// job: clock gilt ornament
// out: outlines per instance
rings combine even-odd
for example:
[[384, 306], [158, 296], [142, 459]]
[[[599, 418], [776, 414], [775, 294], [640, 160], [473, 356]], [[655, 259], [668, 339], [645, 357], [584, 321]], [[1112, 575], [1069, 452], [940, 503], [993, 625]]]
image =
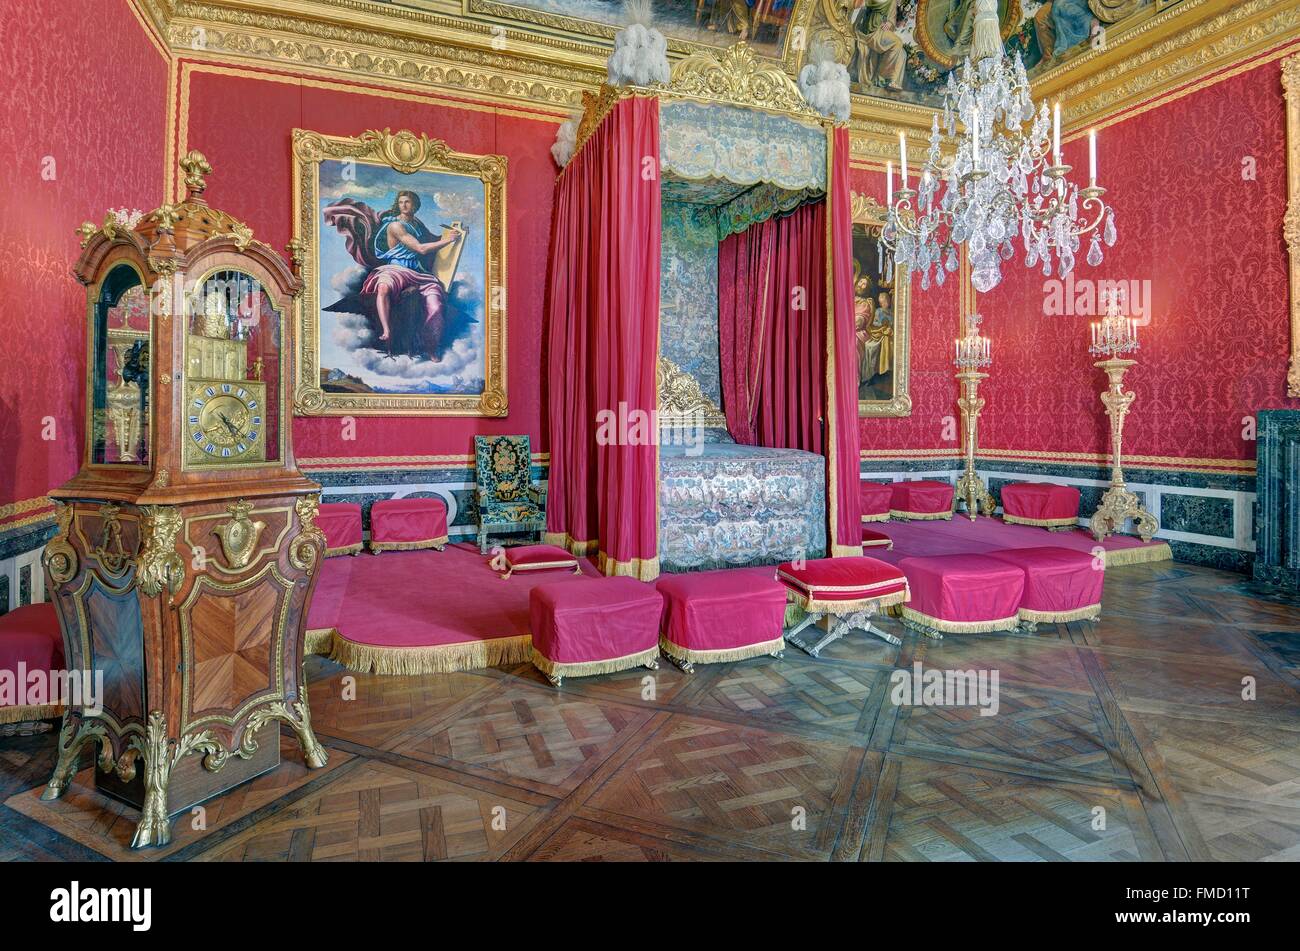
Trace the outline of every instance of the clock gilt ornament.
[[42, 798], [57, 798], [72, 784], [84, 747], [97, 748], [93, 782], [101, 792], [141, 810], [132, 846], [167, 845], [172, 816], [279, 765], [281, 737], [272, 720], [289, 724], [309, 767], [324, 767], [327, 755], [313, 735], [301, 665], [305, 622], [325, 544], [316, 520], [320, 487], [297, 471], [289, 437], [292, 321], [285, 319], [302, 285], [298, 276], [242, 223], [209, 205], [203, 196], [210, 167], [200, 152], [190, 152], [180, 163], [188, 193], [184, 201], [159, 207], [131, 228], [113, 220], [81, 226], [82, 252], [73, 272], [87, 288], [88, 359], [85, 462], [74, 479], [49, 494], [56, 504], [58, 531], [43, 553], [48, 586], [60, 616], [69, 670], [104, 673], [98, 706], [71, 706], [64, 717], [55, 769]]

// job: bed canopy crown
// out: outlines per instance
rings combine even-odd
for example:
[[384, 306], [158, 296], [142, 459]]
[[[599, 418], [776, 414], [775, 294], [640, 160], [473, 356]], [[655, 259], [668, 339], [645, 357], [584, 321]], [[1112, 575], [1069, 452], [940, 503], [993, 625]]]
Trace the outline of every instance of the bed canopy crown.
[[[557, 180], [549, 302], [551, 488], [547, 538], [576, 552], [597, 554], [602, 572], [652, 579], [661, 569], [698, 570], [747, 551], [760, 563], [860, 552], [857, 497], [858, 447], [853, 336], [847, 126], [814, 110], [792, 79], [741, 42], [719, 54], [700, 51], [677, 62], [666, 84], [604, 86], [585, 96], [571, 157]], [[676, 439], [677, 429], [694, 429], [695, 439]]]

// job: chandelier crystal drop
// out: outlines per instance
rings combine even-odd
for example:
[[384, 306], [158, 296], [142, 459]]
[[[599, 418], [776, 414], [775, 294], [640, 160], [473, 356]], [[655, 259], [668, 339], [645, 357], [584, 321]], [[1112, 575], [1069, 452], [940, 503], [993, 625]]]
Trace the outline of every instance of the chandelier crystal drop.
[[[1072, 271], [1081, 252], [1091, 267], [1101, 264], [1104, 244], [1112, 247], [1117, 237], [1113, 211], [1103, 200], [1105, 189], [1096, 184], [1096, 134], [1090, 133], [1090, 176], [1086, 188], [1067, 180], [1071, 167], [1063, 163], [1060, 148], [1060, 106], [1050, 112], [1045, 102], [1036, 111], [1020, 53], [1010, 60], [1001, 46], [996, 0], [977, 0], [975, 36], [969, 57], [947, 77], [942, 115], [935, 114], [919, 182], [909, 188], [906, 136], [900, 133], [901, 189], [894, 191], [892, 162], [888, 173], [888, 220], [881, 234], [882, 262], [887, 256], [921, 274], [922, 289], [930, 287], [932, 269], [941, 284], [943, 271], [956, 271], [959, 246], [966, 246], [974, 289], [985, 293], [1001, 282], [1003, 262], [1014, 258], [1016, 240], [1022, 243], [1026, 267], [1041, 267], [1043, 277], [1064, 277]], [[945, 161], [944, 139], [951, 143]], [[1090, 234], [1086, 250], [1080, 243]]]

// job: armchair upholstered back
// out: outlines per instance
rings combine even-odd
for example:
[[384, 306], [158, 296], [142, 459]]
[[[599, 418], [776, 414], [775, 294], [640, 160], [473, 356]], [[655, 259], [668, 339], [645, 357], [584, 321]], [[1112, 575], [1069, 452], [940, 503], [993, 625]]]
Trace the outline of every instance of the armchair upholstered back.
[[541, 531], [544, 526], [544, 492], [532, 483], [530, 438], [525, 435], [513, 436], [475, 436], [475, 447], [480, 550], [486, 551], [487, 534], [494, 531], [504, 532]]

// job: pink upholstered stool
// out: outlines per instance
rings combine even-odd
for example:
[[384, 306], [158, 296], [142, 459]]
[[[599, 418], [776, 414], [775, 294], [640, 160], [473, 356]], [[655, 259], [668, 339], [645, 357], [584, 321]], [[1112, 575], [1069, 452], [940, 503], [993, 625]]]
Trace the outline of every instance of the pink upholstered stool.
[[372, 552], [434, 548], [442, 550], [448, 542], [447, 511], [444, 501], [437, 498], [409, 498], [377, 501], [370, 507], [371, 535], [369, 545]]
[[507, 568], [500, 577], [504, 580], [509, 579], [514, 572], [555, 569], [570, 569], [575, 574], [581, 574], [581, 568], [577, 558], [564, 549], [553, 545], [538, 544], [532, 545], [508, 547], [500, 550], [501, 556]]
[[[20, 607], [0, 617], [0, 671], [7, 671], [12, 677], [15, 688], [23, 690], [23, 696], [14, 699], [33, 700], [26, 692], [34, 687], [27, 677], [32, 672], [52, 673], [62, 671], [65, 665], [62, 633], [54, 605], [49, 602]], [[33, 722], [60, 716], [63, 709], [56, 703], [59, 698], [42, 695], [35, 698], [41, 702], [18, 705], [0, 705], [0, 734], [16, 732], [30, 733], [45, 732], [50, 728], [46, 725], [37, 726]]]
[[1048, 483], [1012, 483], [1004, 486], [1000, 493], [1004, 511], [1003, 520], [1009, 524], [1022, 524], [1042, 527], [1052, 530], [1073, 530], [1077, 525], [1081, 491], [1075, 487]]
[[988, 557], [1022, 568], [1025, 576], [1025, 588], [1018, 614], [1022, 627], [1031, 630], [1039, 622], [1063, 622], [1098, 618], [1100, 613], [1104, 582], [1104, 560], [1087, 552], [1059, 547], [1039, 547], [988, 552]]
[[954, 488], [951, 484], [935, 481], [922, 480], [896, 482], [892, 484], [892, 492], [889, 515], [894, 518], [926, 520], [952, 519]]
[[326, 557], [357, 554], [363, 548], [362, 513], [361, 505], [354, 503], [328, 503], [320, 504], [316, 524], [324, 533], [326, 540]]
[[[898, 568], [871, 557], [844, 557], [811, 560], [797, 565], [788, 561], [777, 568], [776, 578], [789, 590], [791, 599], [809, 615], [785, 636], [787, 640], [814, 657], [827, 645], [853, 629], [863, 630], [896, 645], [901, 644], [900, 639], [871, 625], [870, 618], [877, 610], [909, 600], [908, 580]], [[811, 647], [796, 635], [805, 628], [825, 618], [826, 634]]]
[[928, 636], [940, 636], [939, 632], [970, 633], [1009, 630], [1017, 625], [1018, 613], [1025, 587], [1024, 571], [1019, 567], [983, 554], [951, 554], [904, 558], [899, 564], [910, 585], [913, 599], [901, 609], [905, 622]]
[[584, 676], [617, 671], [639, 666], [657, 670], [659, 631], [663, 600], [656, 588], [628, 577], [601, 577], [537, 585], [530, 592], [530, 624], [532, 635], [532, 663], [558, 688], [564, 676]]
[[861, 520], [867, 522], [888, 521], [890, 517], [890, 512], [893, 489], [892, 483], [882, 483], [871, 481], [861, 481], [860, 486], [860, 492], [862, 513]]
[[772, 579], [749, 571], [721, 570], [660, 576], [656, 587], [665, 600], [659, 645], [663, 652], [685, 672], [692, 672], [694, 664], [737, 661], [764, 654], [779, 656], [784, 646], [783, 622], [787, 598], [785, 587]]
[[887, 535], [881, 532], [863, 527], [862, 532], [862, 545], [864, 549], [873, 548], [883, 548], [890, 551], [893, 547], [893, 540]]

